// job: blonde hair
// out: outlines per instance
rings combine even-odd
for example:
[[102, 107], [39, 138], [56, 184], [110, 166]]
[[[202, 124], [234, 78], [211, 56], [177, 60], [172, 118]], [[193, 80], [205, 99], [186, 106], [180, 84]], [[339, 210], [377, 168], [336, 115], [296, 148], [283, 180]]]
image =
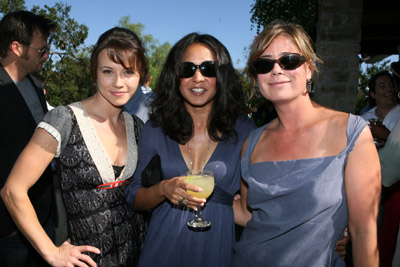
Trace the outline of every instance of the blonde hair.
[[290, 38], [298, 48], [310, 66], [313, 71], [319, 72], [315, 62], [322, 62], [322, 60], [318, 58], [314, 51], [313, 44], [312, 40], [306, 32], [301, 26], [297, 24], [280, 21], [274, 21], [267, 25], [259, 35], [255, 39], [251, 47], [249, 56], [247, 64], [247, 70], [248, 74], [252, 81], [253, 86], [256, 82], [257, 74], [252, 70], [252, 65], [262, 54], [265, 50], [272, 42], [275, 38], [281, 35], [284, 35]]

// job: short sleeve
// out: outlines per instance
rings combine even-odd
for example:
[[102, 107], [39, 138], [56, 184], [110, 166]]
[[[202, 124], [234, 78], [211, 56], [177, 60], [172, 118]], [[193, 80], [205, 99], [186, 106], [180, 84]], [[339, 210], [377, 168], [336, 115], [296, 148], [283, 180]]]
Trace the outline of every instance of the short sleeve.
[[59, 157], [61, 152], [66, 145], [70, 135], [72, 127], [72, 118], [70, 110], [64, 106], [59, 106], [46, 113], [46, 114], [42, 122], [40, 122], [37, 128], [41, 128], [45, 130], [50, 134], [56, 139], [58, 143], [57, 150], [55, 157]]

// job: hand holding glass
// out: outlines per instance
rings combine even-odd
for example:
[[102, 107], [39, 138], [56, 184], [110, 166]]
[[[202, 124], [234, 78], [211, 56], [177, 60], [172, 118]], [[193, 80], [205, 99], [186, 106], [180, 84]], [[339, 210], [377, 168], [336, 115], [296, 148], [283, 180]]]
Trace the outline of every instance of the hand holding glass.
[[[199, 170], [197, 171], [188, 171], [186, 175], [185, 181], [186, 183], [200, 187], [203, 189], [201, 192], [195, 192], [187, 189], [187, 193], [193, 196], [200, 198], [208, 198], [214, 190], [214, 176], [213, 172], [206, 170]], [[203, 229], [209, 227], [212, 222], [203, 220], [201, 211], [201, 207], [198, 207], [197, 211], [195, 211], [195, 216], [192, 220], [188, 222], [188, 226], [192, 228], [199, 229]]]

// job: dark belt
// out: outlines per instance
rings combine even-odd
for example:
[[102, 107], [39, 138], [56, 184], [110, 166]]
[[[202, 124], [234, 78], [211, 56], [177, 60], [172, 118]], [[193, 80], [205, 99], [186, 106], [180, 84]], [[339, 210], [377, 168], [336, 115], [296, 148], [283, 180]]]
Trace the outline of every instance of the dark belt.
[[215, 187], [210, 199], [209, 198], [208, 202], [221, 204], [231, 206], [233, 205], [233, 200], [234, 196], [227, 192], [223, 190], [219, 187], [216, 184]]

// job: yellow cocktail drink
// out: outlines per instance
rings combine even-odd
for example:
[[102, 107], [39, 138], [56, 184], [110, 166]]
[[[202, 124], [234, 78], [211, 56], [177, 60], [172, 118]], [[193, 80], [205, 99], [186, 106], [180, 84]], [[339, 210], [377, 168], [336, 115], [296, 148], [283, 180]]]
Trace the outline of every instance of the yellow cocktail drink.
[[201, 192], [195, 192], [187, 189], [187, 193], [193, 196], [200, 198], [207, 198], [210, 196], [214, 189], [214, 177], [210, 175], [206, 174], [201, 174], [203, 175], [190, 175], [186, 176], [185, 181], [186, 183], [194, 185], [202, 188], [204, 190]]
[[[212, 171], [206, 170], [195, 170], [191, 171], [188, 171], [186, 174], [185, 182], [189, 184], [197, 186], [203, 188], [202, 192], [195, 192], [190, 190], [186, 190], [188, 194], [200, 198], [208, 198], [214, 190], [214, 175]], [[200, 205], [197, 210], [194, 211], [194, 219], [188, 222], [188, 226], [193, 229], [200, 230], [204, 230], [211, 226], [211, 222], [209, 221], [203, 220], [202, 215], [202, 211], [201, 213], [202, 208]]]

